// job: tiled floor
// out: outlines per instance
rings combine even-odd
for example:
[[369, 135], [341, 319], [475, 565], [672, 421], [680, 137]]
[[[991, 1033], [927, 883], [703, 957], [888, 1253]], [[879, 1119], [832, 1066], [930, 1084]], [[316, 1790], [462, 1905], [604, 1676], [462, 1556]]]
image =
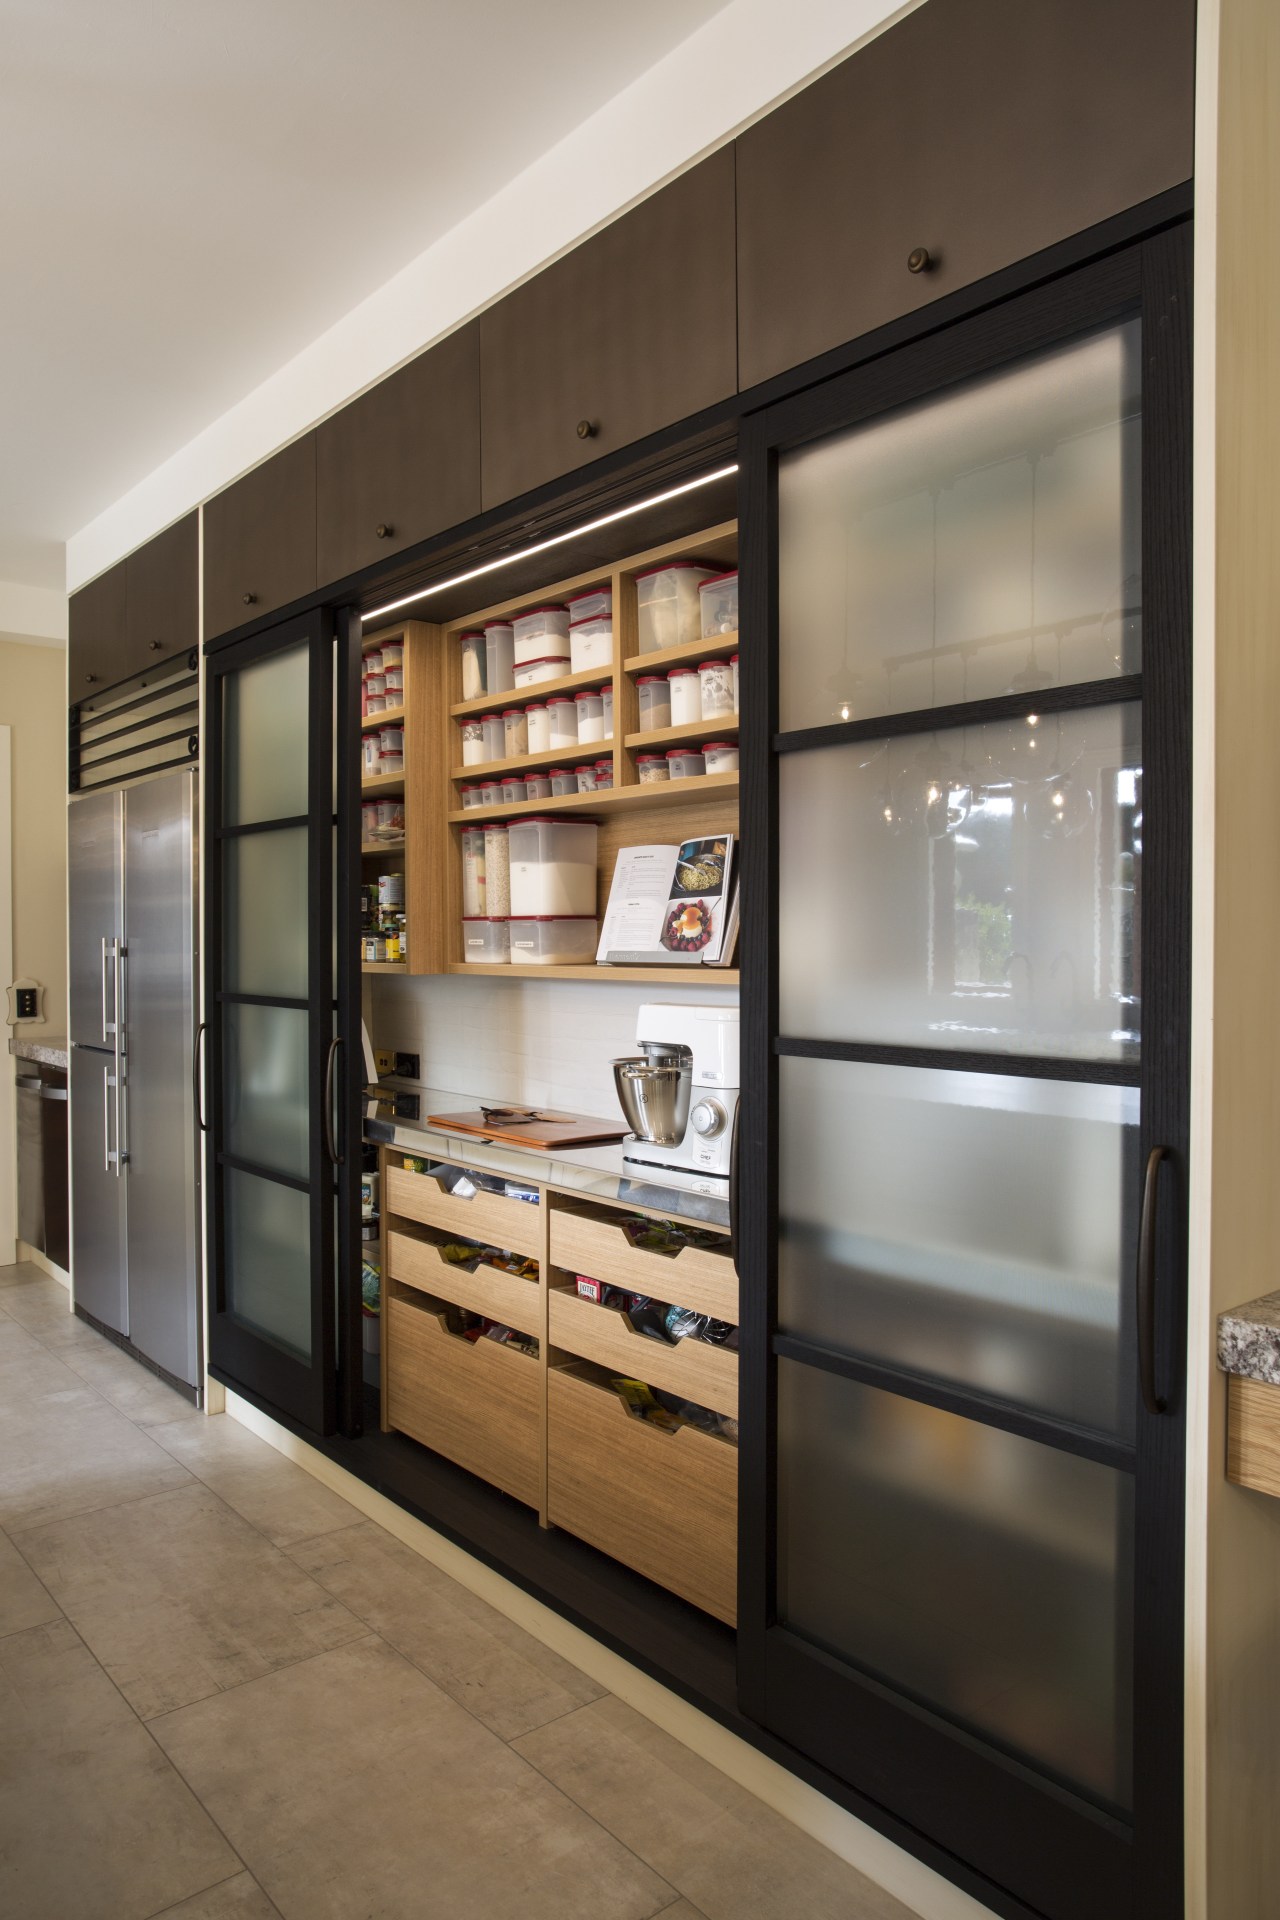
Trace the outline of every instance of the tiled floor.
[[267, 1920], [649, 1920], [910, 1920], [906, 1909], [228, 1418], [207, 1419], [67, 1312], [67, 1294], [31, 1266], [0, 1268], [0, 1913], [28, 1920]]

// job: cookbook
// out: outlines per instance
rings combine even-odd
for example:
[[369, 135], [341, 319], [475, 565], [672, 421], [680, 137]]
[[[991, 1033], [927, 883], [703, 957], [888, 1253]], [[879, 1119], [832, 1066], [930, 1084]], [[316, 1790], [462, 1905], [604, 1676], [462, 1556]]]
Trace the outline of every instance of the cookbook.
[[737, 933], [737, 891], [733, 860], [734, 836], [723, 834], [687, 840], [677, 845], [646, 845], [622, 848], [618, 855], [596, 957], [599, 964], [639, 964], [729, 966]]

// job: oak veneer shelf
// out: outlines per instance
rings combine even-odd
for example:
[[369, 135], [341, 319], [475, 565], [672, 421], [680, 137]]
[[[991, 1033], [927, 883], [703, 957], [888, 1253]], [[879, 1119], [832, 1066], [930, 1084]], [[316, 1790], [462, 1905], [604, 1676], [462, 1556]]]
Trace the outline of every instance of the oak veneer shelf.
[[386, 726], [402, 724], [405, 717], [405, 709], [403, 705], [395, 708], [389, 708], [377, 713], [367, 714], [362, 718], [361, 731], [372, 731]]
[[614, 740], [608, 739], [511, 757], [470, 766], [453, 767], [449, 778], [461, 784], [475, 784], [505, 773], [532, 773], [558, 765], [614, 758]]
[[738, 987], [740, 976], [737, 968], [603, 965], [532, 965], [453, 962], [445, 969], [450, 974], [500, 977], [522, 979], [556, 979], [628, 984], [657, 984], [675, 987], [702, 985]]
[[727, 658], [740, 650], [738, 633], [734, 632], [673, 647], [626, 656], [622, 663], [628, 674], [639, 674], [662, 671], [678, 665], [697, 665], [701, 660]]
[[[468, 809], [452, 813], [449, 821], [458, 824], [476, 824], [488, 819], [499, 820], [529, 815], [569, 813], [614, 813], [644, 810], [677, 799], [691, 799], [703, 794], [712, 797], [738, 791], [739, 773], [705, 775], [551, 798]], [[690, 830], [699, 825], [695, 809], [690, 809]]]
[[739, 733], [740, 717], [736, 713], [731, 716], [685, 723], [660, 729], [627, 734], [624, 743], [628, 749], [635, 750], [673, 746], [685, 743], [703, 743], [721, 738], [736, 739]]
[[361, 961], [361, 973], [376, 974], [406, 973], [408, 969], [406, 960], [399, 961], [367, 962]]
[[361, 783], [361, 791], [363, 795], [393, 794], [403, 791], [405, 786], [405, 773], [383, 774], [363, 777]]
[[406, 844], [404, 837], [384, 841], [362, 842], [361, 849], [362, 856], [377, 856], [387, 853], [404, 852]]
[[[614, 678], [611, 666], [592, 668], [518, 689], [484, 695], [452, 705], [449, 710], [452, 718], [465, 719], [499, 710], [504, 706], [533, 703], [557, 695], [598, 688], [608, 684]], [[468, 626], [460, 631], [470, 631]]]

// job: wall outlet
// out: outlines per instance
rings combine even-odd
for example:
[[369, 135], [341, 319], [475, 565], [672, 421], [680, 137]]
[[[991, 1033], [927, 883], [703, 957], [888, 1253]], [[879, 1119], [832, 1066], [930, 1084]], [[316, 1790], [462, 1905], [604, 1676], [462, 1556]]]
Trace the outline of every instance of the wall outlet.
[[405, 1092], [397, 1090], [394, 1095], [394, 1114], [396, 1118], [414, 1121], [420, 1120], [420, 1096], [416, 1093]]
[[8, 989], [9, 1008], [8, 1015], [8, 1024], [39, 1023], [43, 1021], [41, 1002], [44, 990], [39, 983], [31, 979], [22, 979], [13, 983]]
[[374, 1059], [376, 1072], [379, 1078], [393, 1074], [396, 1070], [395, 1062], [397, 1057], [391, 1050], [377, 1049], [374, 1054]]
[[394, 1058], [394, 1072], [397, 1077], [415, 1080], [420, 1078], [420, 1056], [416, 1053], [396, 1051]]

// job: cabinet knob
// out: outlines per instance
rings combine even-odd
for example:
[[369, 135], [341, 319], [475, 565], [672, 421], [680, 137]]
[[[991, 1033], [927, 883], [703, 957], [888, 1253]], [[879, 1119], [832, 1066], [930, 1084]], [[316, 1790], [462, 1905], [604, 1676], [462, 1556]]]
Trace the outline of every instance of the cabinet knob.
[[96, 682], [97, 676], [91, 672], [85, 675], [86, 684], [93, 684]]
[[149, 644], [149, 650], [154, 651], [159, 651], [161, 644], [158, 640], [152, 640]]
[[907, 266], [909, 271], [914, 274], [918, 274], [931, 270], [935, 261], [926, 247], [917, 247], [908, 255]]
[[390, 537], [394, 531], [393, 525], [390, 523], [379, 523], [376, 529], [376, 536], [380, 539], [384, 539]]
[[256, 594], [249, 592], [245, 592], [242, 597], [244, 606], [249, 606], [256, 603], [257, 598]]
[[580, 439], [585, 440], [595, 436], [597, 429], [597, 424], [589, 419], [583, 418], [577, 423], [576, 432]]

